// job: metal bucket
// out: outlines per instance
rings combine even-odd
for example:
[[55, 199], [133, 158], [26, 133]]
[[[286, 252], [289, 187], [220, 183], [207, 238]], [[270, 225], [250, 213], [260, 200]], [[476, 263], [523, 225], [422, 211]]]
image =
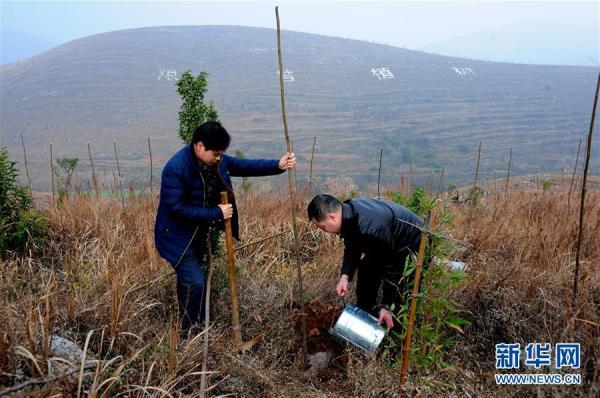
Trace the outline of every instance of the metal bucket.
[[342, 339], [368, 352], [375, 352], [382, 340], [385, 334], [385, 329], [377, 323], [377, 319], [365, 311], [351, 304], [347, 304], [344, 310], [333, 327], [329, 332], [333, 335]]

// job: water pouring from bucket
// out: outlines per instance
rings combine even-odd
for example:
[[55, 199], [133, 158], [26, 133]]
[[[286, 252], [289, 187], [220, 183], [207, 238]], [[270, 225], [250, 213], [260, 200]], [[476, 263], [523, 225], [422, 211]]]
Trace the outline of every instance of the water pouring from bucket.
[[347, 304], [334, 326], [328, 331], [333, 335], [367, 352], [375, 352], [383, 339], [385, 335], [386, 329], [378, 324], [378, 319], [365, 311], [351, 304]]

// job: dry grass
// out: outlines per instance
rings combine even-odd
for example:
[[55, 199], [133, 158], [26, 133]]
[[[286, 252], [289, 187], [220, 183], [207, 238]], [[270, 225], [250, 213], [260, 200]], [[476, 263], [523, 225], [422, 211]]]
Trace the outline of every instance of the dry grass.
[[[52, 234], [41, 254], [4, 261], [0, 278], [0, 385], [9, 386], [31, 379], [47, 379], [49, 365], [57, 361], [49, 353], [50, 335], [57, 334], [77, 342], [97, 362], [76, 372], [51, 383], [21, 390], [23, 396], [81, 395], [186, 396], [199, 394], [203, 334], [180, 339], [174, 279], [169, 265], [159, 258], [154, 248], [153, 226], [156, 202], [149, 198], [130, 199], [123, 214], [118, 200], [92, 200], [81, 196], [45, 214]], [[494, 344], [501, 342], [581, 342], [586, 386], [557, 388], [541, 387], [542, 394], [571, 392], [580, 396], [597, 393], [599, 381], [600, 313], [600, 196], [590, 194], [587, 213], [579, 305], [575, 313], [570, 309], [576, 228], [576, 205], [567, 208], [564, 193], [514, 192], [508, 197], [488, 197], [474, 210], [457, 204], [454, 237], [460, 242], [457, 254], [470, 265], [468, 286], [456, 292], [456, 298], [470, 313], [464, 336], [448, 355], [451, 370], [412, 375], [408, 389], [414, 396], [517, 395], [538, 393], [538, 389], [494, 386]], [[262, 334], [262, 339], [250, 352], [236, 353], [228, 336], [229, 304], [224, 262], [218, 259], [213, 277], [211, 342], [208, 363], [211, 396], [225, 395], [279, 397], [393, 396], [397, 388], [398, 371], [351, 349], [346, 372], [322, 378], [301, 368], [299, 339], [292, 320], [293, 308], [298, 307], [292, 250], [292, 232], [238, 252], [240, 299], [243, 334], [246, 340]], [[308, 227], [304, 217], [306, 195], [300, 194], [299, 226], [306, 298], [337, 303], [333, 290], [343, 249], [339, 240]], [[291, 231], [288, 194], [254, 190], [239, 198], [244, 244], [280, 231]]]

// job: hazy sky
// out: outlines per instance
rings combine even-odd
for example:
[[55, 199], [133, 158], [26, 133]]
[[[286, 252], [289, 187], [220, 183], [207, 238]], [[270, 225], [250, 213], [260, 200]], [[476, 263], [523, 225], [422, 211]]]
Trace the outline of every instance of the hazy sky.
[[[57, 2], [1, 1], [1, 22], [4, 29], [11, 29], [59, 43], [83, 36], [114, 30], [157, 25], [196, 25], [215, 24], [275, 27], [274, 6], [278, 4], [284, 29], [366, 40], [414, 49], [431, 46], [457, 37], [466, 36], [513, 24], [525, 24], [537, 33], [558, 28], [566, 32], [580, 30], [585, 37], [597, 35], [584, 44], [577, 37], [573, 46], [586, 45], [591, 57], [598, 57], [598, 38], [600, 11], [599, 1], [575, 2], [530, 2], [516, 1], [502, 2], [480, 1], [415, 2], [405, 1], [363, 2], [331, 1], [225, 2], [105, 1], [101, 2], [85, 1]], [[540, 46], [552, 46], [550, 39], [547, 43], [539, 43]]]

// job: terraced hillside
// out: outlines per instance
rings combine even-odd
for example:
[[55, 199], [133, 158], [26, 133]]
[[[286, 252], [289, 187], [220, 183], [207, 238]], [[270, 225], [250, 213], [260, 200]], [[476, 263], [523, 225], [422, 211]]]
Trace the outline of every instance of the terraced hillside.
[[[400, 173], [408, 173], [411, 162], [417, 182], [425, 183], [433, 171], [436, 176], [445, 167], [446, 181], [465, 183], [472, 180], [478, 143], [483, 141], [481, 175], [484, 179], [505, 173], [509, 149], [513, 148], [513, 174], [549, 173], [572, 168], [579, 139], [587, 133], [596, 80], [596, 69], [584, 67], [505, 64], [440, 56], [373, 43], [285, 31], [283, 35], [284, 67], [294, 79], [285, 83], [290, 130], [300, 159], [298, 179], [306, 178], [313, 136], [318, 136], [315, 168], [318, 179], [348, 177], [363, 187], [375, 183], [380, 148], [384, 148], [384, 182], [398, 181]], [[209, 72], [209, 98], [214, 101], [224, 124], [233, 134], [232, 151], [243, 150], [248, 157], [275, 156], [284, 151], [277, 72], [276, 33], [271, 29], [224, 26], [189, 26], [185, 27], [157, 27], [111, 32], [75, 40], [25, 61], [2, 66], [0, 70], [1, 91], [0, 138], [15, 160], [23, 159], [19, 134], [23, 133], [28, 148], [32, 180], [36, 189], [48, 189], [48, 144], [52, 140], [56, 157], [80, 157], [79, 179], [88, 179], [87, 141], [101, 173], [108, 176], [115, 170], [112, 140], [116, 140], [126, 179], [145, 181], [149, 176], [146, 137], [151, 136], [156, 176], [167, 157], [182, 145], [176, 133], [179, 101], [174, 80], [185, 70]], [[599, 156], [594, 154], [592, 172], [598, 172]]]

